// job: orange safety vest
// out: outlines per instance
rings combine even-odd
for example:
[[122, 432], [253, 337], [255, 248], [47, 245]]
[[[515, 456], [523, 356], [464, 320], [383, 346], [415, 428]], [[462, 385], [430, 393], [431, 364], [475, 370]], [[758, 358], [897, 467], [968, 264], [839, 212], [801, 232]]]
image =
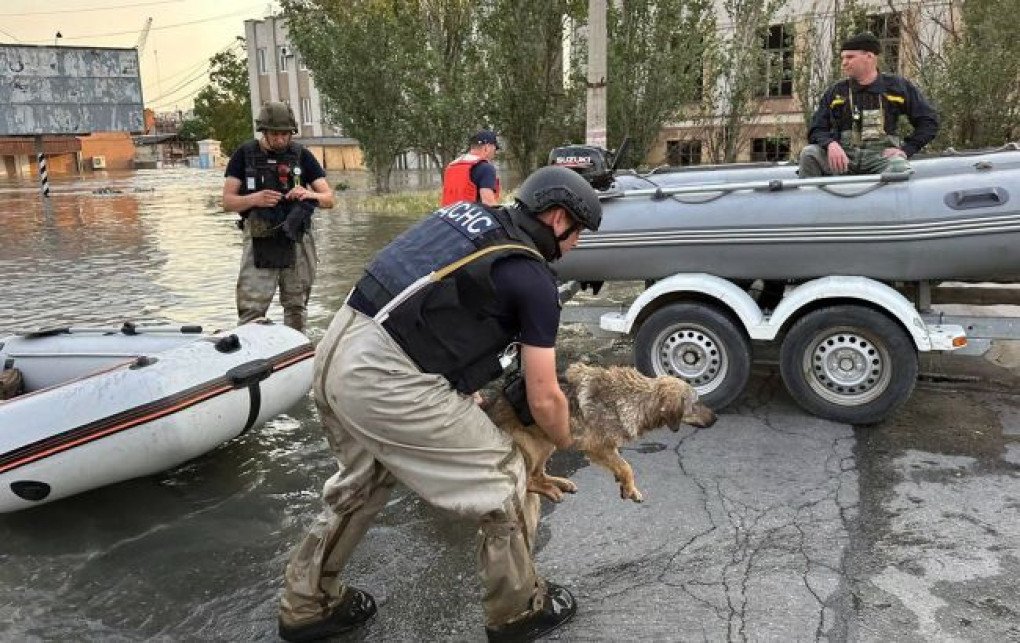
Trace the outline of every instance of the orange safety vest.
[[[471, 181], [470, 172], [474, 166], [485, 160], [473, 154], [467, 153], [457, 158], [447, 166], [444, 172], [443, 187], [441, 206], [445, 206], [460, 201], [478, 202], [478, 186]], [[500, 183], [497, 175], [494, 191], [497, 201], [500, 195]]]

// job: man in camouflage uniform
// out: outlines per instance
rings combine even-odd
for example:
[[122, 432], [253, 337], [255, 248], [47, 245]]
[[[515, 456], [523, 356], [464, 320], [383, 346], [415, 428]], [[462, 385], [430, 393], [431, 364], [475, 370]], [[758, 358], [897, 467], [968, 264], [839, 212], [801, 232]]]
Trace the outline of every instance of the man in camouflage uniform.
[[223, 196], [224, 211], [241, 213], [244, 245], [236, 292], [239, 323], [245, 323], [265, 316], [278, 286], [286, 325], [303, 332], [307, 318], [306, 308], [317, 268], [317, 256], [311, 228], [311, 214], [315, 208], [333, 208], [334, 198], [321, 165], [308, 150], [292, 141], [297, 125], [290, 107], [285, 103], [272, 102], [264, 104], [255, 123], [262, 136], [243, 144], [232, 156], [226, 169]]
[[[909, 169], [908, 159], [936, 136], [939, 124], [936, 112], [913, 83], [898, 75], [879, 72], [877, 57], [880, 51], [880, 43], [874, 35], [866, 32], [848, 38], [841, 47], [841, 65], [846, 77], [833, 85], [825, 92], [812, 118], [808, 136], [810, 143], [800, 153], [799, 174], [802, 178], [836, 174], [877, 174], [887, 170], [902, 171]], [[896, 136], [901, 115], [913, 125], [913, 132], [903, 140]]]

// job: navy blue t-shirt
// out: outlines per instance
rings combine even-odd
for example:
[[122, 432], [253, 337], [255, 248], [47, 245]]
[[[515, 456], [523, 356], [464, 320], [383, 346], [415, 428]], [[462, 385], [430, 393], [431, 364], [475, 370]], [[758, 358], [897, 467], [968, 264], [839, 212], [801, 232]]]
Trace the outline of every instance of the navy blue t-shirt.
[[501, 260], [494, 264], [491, 275], [495, 290], [498, 310], [496, 317], [504, 328], [511, 331], [519, 330], [519, 341], [524, 344], [546, 348], [554, 347], [560, 320], [559, 296], [556, 283], [548, 268], [537, 261], [519, 256], [513, 256]]
[[471, 168], [469, 176], [470, 179], [479, 190], [485, 188], [495, 190], [497, 177], [495, 167], [487, 161], [483, 161], [476, 164]]
[[[326, 176], [324, 169], [312, 153], [306, 148], [302, 146], [299, 158], [299, 165], [301, 169], [301, 181], [304, 186], [309, 188], [314, 181]], [[242, 183], [240, 192], [241, 196], [249, 193], [246, 185], [244, 152], [243, 147], [239, 147], [231, 156], [225, 171], [225, 177], [237, 178]]]

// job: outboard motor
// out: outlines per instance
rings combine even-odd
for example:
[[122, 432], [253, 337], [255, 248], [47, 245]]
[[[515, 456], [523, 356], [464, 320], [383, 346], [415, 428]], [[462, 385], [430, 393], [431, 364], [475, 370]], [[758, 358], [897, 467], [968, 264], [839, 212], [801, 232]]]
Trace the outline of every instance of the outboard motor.
[[574, 144], [554, 148], [549, 155], [548, 165], [556, 165], [566, 167], [580, 174], [591, 185], [598, 190], [607, 190], [612, 186], [614, 172], [617, 168], [617, 164], [629, 144], [629, 138], [626, 138], [620, 148], [615, 153], [598, 146]]

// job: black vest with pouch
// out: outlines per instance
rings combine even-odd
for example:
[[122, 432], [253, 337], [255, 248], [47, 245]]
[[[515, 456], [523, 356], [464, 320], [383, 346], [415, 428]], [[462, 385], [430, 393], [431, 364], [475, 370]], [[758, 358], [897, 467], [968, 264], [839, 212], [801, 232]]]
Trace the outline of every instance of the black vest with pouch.
[[399, 236], [373, 258], [348, 301], [351, 307], [377, 319], [423, 372], [442, 374], [462, 393], [472, 393], [502, 374], [501, 352], [516, 339], [515, 333], [504, 329], [495, 316], [497, 299], [491, 279], [492, 266], [499, 259], [514, 255], [523, 256], [547, 264], [531, 238], [512, 221], [504, 208], [487, 208], [476, 203], [459, 202], [438, 210]]

